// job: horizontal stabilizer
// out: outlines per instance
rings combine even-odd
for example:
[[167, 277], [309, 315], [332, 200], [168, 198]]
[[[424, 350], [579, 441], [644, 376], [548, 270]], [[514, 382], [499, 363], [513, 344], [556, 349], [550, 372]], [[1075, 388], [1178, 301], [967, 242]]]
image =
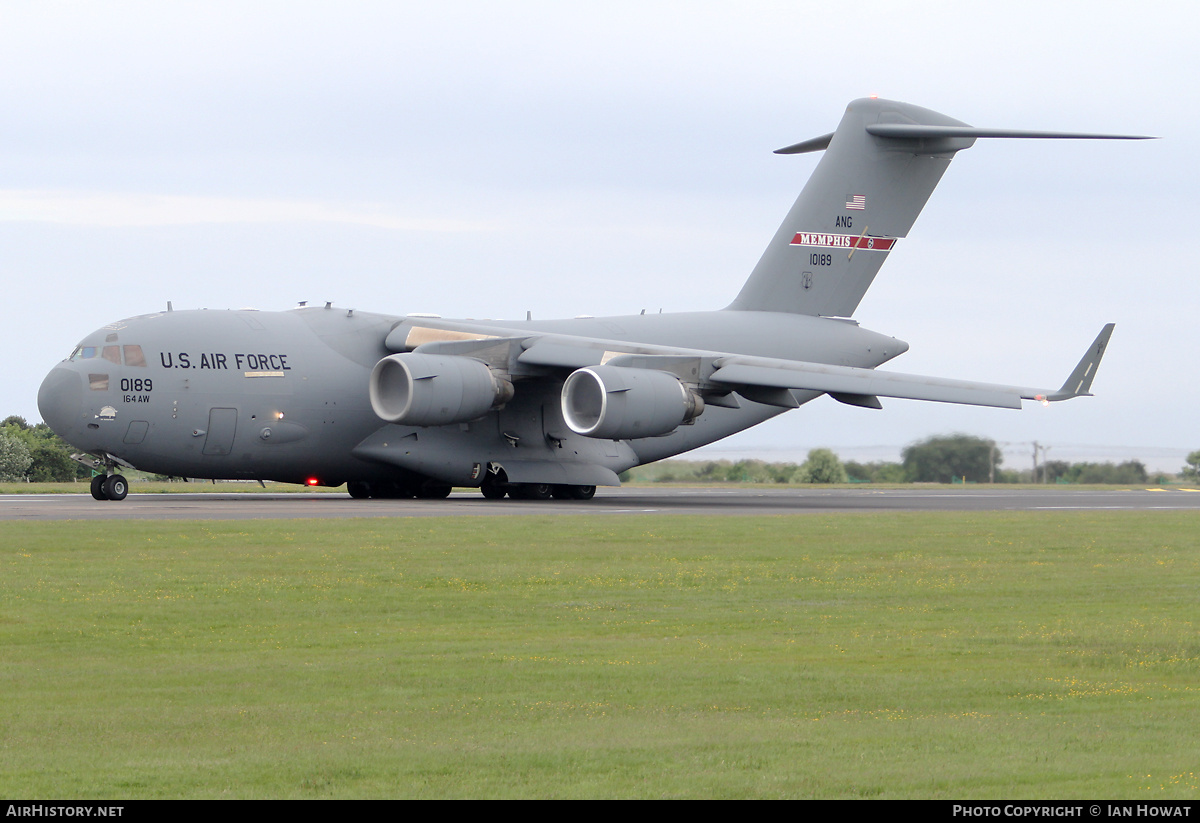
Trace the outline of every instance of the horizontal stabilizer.
[[774, 153], [783, 155], [808, 153], [827, 149], [835, 133], [831, 132], [830, 133], [782, 148], [775, 150]]
[[[1124, 135], [1028, 130], [982, 128], [967, 126], [952, 126], [898, 123], [876, 123], [866, 125], [866, 131], [874, 136], [904, 139], [959, 138], [1007, 138], [1030, 139], [1101, 139], [1134, 140], [1158, 139], [1154, 137], [1141, 135]], [[775, 153], [793, 153], [784, 150], [780, 150]]]

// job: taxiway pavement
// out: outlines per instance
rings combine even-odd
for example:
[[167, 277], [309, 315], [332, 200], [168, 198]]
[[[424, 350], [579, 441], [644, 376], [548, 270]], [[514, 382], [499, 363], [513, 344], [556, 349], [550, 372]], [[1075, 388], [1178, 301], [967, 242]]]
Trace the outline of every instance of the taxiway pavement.
[[593, 501], [551, 501], [486, 500], [477, 493], [458, 492], [443, 500], [355, 500], [342, 493], [244, 493], [130, 494], [123, 502], [96, 501], [88, 494], [0, 495], [0, 520], [224, 520], [313, 518], [544, 515], [613, 515], [646, 513], [708, 515], [766, 515], [867, 512], [1118, 510], [1200, 510], [1200, 489], [1073, 490], [1068, 488], [1020, 489], [975, 486], [888, 489], [764, 489], [673, 487], [600, 489]]

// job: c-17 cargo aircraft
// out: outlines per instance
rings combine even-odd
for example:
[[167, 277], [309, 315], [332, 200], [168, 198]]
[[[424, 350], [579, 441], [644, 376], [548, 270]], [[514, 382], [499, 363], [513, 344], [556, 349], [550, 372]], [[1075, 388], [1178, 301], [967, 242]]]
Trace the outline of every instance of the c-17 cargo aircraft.
[[904, 238], [953, 157], [980, 138], [1146, 139], [1139, 136], [984, 129], [908, 104], [867, 97], [850, 103], [836, 131], [778, 150], [782, 154], [826, 152], [732, 304], [717, 311], [532, 321], [477, 321], [304, 306], [285, 312], [166, 310], [112, 323], [90, 334], [46, 377], [37, 396], [42, 417], [97, 470], [90, 489], [97, 500], [121, 500], [129, 492], [121, 467], [192, 478], [269, 480], [328, 487], [346, 483], [353, 498], [445, 497], [453, 487], [478, 487], [485, 497], [590, 499], [599, 485], [619, 485], [618, 473], [717, 441], [826, 394], [844, 404], [879, 409], [886, 397], [1020, 409], [1023, 400], [1050, 402], [1088, 395], [1114, 325], [1105, 325], [1060, 388], [1009, 386], [883, 371], [876, 368], [909, 349], [904, 341], [862, 328], [850, 317], [900, 237]]

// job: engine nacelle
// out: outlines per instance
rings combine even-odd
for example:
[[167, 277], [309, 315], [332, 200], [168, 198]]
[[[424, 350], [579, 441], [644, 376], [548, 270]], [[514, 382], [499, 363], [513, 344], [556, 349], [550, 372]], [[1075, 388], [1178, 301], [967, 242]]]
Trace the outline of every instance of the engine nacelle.
[[700, 415], [704, 409], [703, 400], [671, 373], [655, 370], [602, 365], [578, 369], [567, 378], [562, 389], [561, 403], [564, 420], [572, 431], [590, 437], [620, 440], [668, 434], [680, 425]]
[[489, 410], [510, 400], [514, 394], [512, 384], [501, 377], [496, 376], [486, 364], [470, 357], [420, 354], [410, 352], [392, 355], [379, 361], [373, 369], [369, 380], [369, 396], [373, 410], [381, 418], [389, 422], [415, 426], [438, 426], [469, 421], [485, 415]]

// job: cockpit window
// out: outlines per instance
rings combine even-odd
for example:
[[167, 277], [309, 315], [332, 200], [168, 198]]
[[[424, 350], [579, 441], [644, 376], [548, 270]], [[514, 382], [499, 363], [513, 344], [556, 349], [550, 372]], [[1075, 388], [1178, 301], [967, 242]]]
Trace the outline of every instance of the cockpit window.
[[93, 359], [99, 356], [117, 365], [122, 365], [122, 349], [124, 357], [124, 364], [129, 367], [146, 367], [147, 365], [142, 347], [137, 344], [119, 346], [107, 346], [101, 347], [80, 345], [75, 348], [70, 357], [70, 361]]
[[109, 386], [109, 374], [89, 374], [89, 389], [96, 391], [107, 391]]

